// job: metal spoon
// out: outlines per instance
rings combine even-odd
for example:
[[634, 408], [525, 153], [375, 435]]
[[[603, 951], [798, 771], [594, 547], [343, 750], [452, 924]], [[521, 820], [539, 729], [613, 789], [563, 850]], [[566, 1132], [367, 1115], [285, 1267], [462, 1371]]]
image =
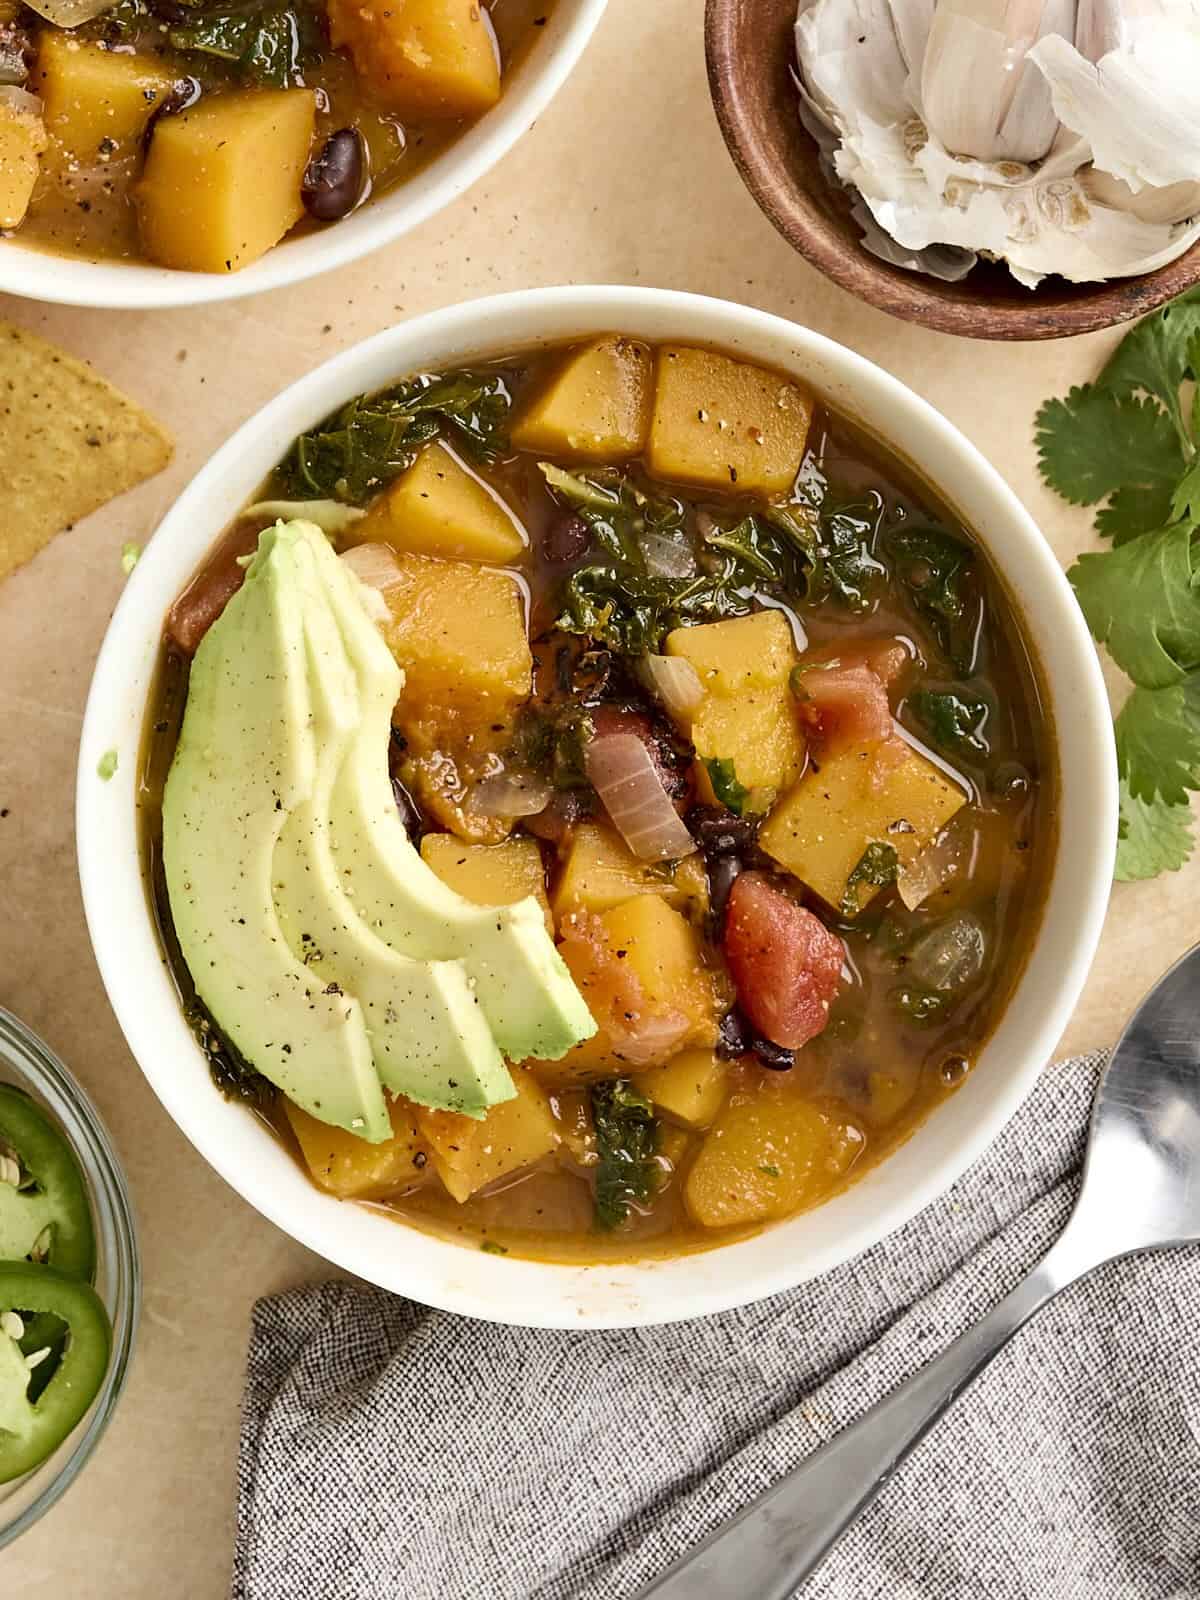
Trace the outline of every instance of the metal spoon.
[[1094, 1109], [1080, 1192], [1067, 1226], [1045, 1257], [987, 1316], [854, 1424], [716, 1531], [634, 1599], [645, 1600], [788, 1600], [940, 1417], [1031, 1316], [1067, 1286], [1111, 1259], [1153, 1248], [1200, 1242], [1200, 945], [1169, 970], [1134, 1013], [1104, 1073]]

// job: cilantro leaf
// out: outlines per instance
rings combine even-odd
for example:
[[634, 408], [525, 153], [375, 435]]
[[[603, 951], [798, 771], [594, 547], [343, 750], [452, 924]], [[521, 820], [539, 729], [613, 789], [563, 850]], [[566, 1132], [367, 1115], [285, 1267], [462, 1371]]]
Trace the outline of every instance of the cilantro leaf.
[[1129, 485], [1117, 490], [1106, 505], [1098, 511], [1095, 520], [1096, 531], [1103, 537], [1111, 539], [1115, 545], [1123, 544], [1146, 533], [1156, 531], [1177, 519], [1172, 516], [1173, 485], [1164, 481], [1149, 486]]
[[[1095, 385], [1073, 388], [1064, 399], [1047, 400], [1037, 415], [1036, 441], [1042, 475], [1055, 491], [1072, 504], [1089, 505], [1132, 488], [1153, 497], [1156, 505], [1169, 505], [1171, 492], [1186, 467], [1180, 441], [1171, 421], [1154, 399], [1116, 394]], [[1161, 526], [1167, 517], [1162, 513], [1149, 526]]]
[[1196, 458], [1178, 485], [1171, 500], [1170, 511], [1170, 520], [1176, 521], [1187, 520], [1200, 523], [1200, 458]]
[[739, 817], [743, 813], [751, 791], [737, 779], [734, 760], [726, 758], [710, 758], [703, 761], [717, 802]]
[[1198, 678], [1157, 690], [1135, 688], [1116, 720], [1116, 744], [1121, 775], [1132, 796], [1150, 803], [1158, 799], [1172, 805], [1186, 804], [1189, 790], [1200, 789], [1200, 703]]
[[1162, 309], [1146, 317], [1127, 333], [1101, 372], [1097, 385], [1118, 394], [1130, 394], [1140, 391], [1156, 397], [1164, 407], [1181, 437], [1185, 434], [1178, 390], [1191, 368], [1191, 345], [1200, 331], [1200, 287], [1187, 292]]
[[1082, 555], [1068, 574], [1094, 636], [1107, 647], [1115, 662], [1140, 686], [1155, 689], [1175, 683], [1200, 664], [1200, 571], [1193, 568], [1194, 529], [1181, 523], [1126, 543], [1107, 553]]
[[1126, 882], [1147, 880], [1162, 872], [1179, 870], [1189, 858], [1193, 845], [1191, 808], [1185, 805], [1171, 805], [1161, 799], [1149, 803], [1131, 794], [1123, 779], [1120, 786], [1120, 818], [1115, 875], [1118, 881]]

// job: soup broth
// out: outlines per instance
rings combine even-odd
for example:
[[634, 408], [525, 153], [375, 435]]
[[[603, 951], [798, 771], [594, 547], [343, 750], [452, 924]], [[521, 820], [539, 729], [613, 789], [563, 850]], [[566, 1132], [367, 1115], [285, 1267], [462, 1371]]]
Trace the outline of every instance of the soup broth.
[[[611, 1260], [710, 1248], [825, 1200], [895, 1148], [972, 1070], [1015, 984], [1034, 933], [1053, 839], [1056, 782], [1046, 712], [1018, 615], [971, 532], [894, 455], [784, 378], [713, 352], [641, 345], [615, 336], [414, 379], [357, 402], [299, 440], [168, 617], [144, 753], [140, 811], [156, 913], [179, 989], [224, 1090], [245, 1096], [323, 1188], [490, 1251], [553, 1260]], [[386, 753], [397, 808], [432, 872], [473, 902], [500, 905], [533, 893], [599, 1032], [556, 1059], [513, 1063], [517, 1095], [481, 1119], [394, 1099], [392, 1140], [371, 1144], [294, 1106], [238, 1053], [235, 1028], [204, 1010], [176, 940], [162, 863], [162, 793], [187, 703], [190, 657], [237, 587], [264, 525], [315, 500], [335, 504], [333, 545], [376, 597], [373, 614], [406, 678]]]

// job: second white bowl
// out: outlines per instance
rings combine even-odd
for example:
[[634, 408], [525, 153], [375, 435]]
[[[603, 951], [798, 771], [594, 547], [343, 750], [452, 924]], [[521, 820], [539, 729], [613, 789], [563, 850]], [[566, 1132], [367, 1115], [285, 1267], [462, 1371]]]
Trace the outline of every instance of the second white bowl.
[[46, 302], [101, 308], [144, 310], [230, 300], [278, 288], [331, 271], [405, 235], [453, 201], [497, 163], [538, 118], [570, 74], [604, 13], [608, 0], [558, 0], [539, 39], [506, 77], [501, 101], [412, 178], [332, 227], [288, 238], [244, 270], [229, 275], [170, 270], [145, 263], [109, 262], [54, 254], [23, 246], [19, 232], [0, 243], [0, 291]]

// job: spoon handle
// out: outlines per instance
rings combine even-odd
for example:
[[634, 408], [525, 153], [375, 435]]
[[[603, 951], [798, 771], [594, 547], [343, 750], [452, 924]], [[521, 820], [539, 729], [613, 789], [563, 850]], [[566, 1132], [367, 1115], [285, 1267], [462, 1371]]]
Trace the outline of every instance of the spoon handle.
[[637, 1600], [741, 1600], [788, 1600], [937, 1420], [1035, 1311], [1096, 1262], [1064, 1249], [1065, 1235], [1021, 1283], [981, 1320], [864, 1415], [707, 1538], [637, 1596]]

